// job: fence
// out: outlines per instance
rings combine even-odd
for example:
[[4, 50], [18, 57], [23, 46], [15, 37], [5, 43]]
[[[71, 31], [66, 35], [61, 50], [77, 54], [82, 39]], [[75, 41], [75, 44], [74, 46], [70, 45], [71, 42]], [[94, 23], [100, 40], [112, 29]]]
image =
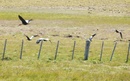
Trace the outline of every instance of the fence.
[[[86, 42], [84, 54], [84, 60], [88, 60], [90, 51], [90, 48], [91, 42], [87, 40]], [[6, 49], [7, 45], [7, 39], [5, 39], [4, 44], [2, 56], [2, 60], [5, 60]], [[57, 41], [57, 43], [54, 56], [54, 60], [58, 59], [57, 58], [58, 53], [59, 49], [60, 41]], [[99, 61], [103, 61], [102, 60], [103, 57], [102, 57], [104, 49], [104, 41], [102, 41], [100, 54], [99, 59]], [[117, 41], [116, 43], [115, 41], [114, 46], [112, 50], [111, 57], [110, 55], [110, 60], [108, 61], [112, 61], [112, 60], [114, 56], [114, 53], [116, 49], [117, 45]], [[22, 40], [20, 48], [20, 57], [19, 55], [20, 58], [18, 59], [22, 59], [24, 44], [24, 40]], [[71, 60], [75, 59], [74, 58], [76, 45], [76, 41], [74, 41], [72, 51]], [[41, 49], [42, 51], [43, 40], [40, 44], [40, 47], [37, 55], [37, 59], [40, 59]], [[125, 62], [127, 63], [129, 60], [130, 44], [130, 40], [128, 46], [128, 51], [126, 55], [126, 59]]]

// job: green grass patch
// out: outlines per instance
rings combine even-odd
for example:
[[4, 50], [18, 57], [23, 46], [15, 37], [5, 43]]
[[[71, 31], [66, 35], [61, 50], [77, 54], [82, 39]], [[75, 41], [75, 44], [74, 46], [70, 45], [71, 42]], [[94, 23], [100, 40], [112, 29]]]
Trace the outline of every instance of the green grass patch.
[[130, 21], [130, 17], [124, 16], [125, 17], [107, 16], [97, 16], [91, 15], [87, 14], [89, 15], [77, 14], [72, 14], [56, 13], [38, 13], [34, 12], [33, 14], [33, 12], [29, 13], [25, 12], [26, 13], [22, 12], [21, 13], [19, 12], [0, 12], [0, 20], [14, 20], [18, 19], [18, 18], [19, 13], [21, 15], [26, 19], [30, 19], [31, 18], [35, 20], [35, 19], [46, 20], [58, 20], [67, 21], [71, 21], [81, 24], [130, 24], [129, 21]]

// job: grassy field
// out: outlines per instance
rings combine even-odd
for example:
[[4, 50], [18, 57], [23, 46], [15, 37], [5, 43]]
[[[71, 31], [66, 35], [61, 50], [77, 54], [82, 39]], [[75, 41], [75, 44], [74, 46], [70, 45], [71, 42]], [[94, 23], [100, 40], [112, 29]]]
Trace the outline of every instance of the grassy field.
[[[128, 46], [130, 38], [130, 7], [130, 0], [125, 0], [121, 1], [117, 0], [109, 1], [111, 0], [100, 0], [96, 1], [92, 0], [65, 0], [67, 1], [59, 0], [21, 0], [23, 1], [17, 0], [1, 0], [0, 3], [0, 54], [2, 59], [2, 57], [5, 39], [7, 39], [7, 45], [5, 55], [5, 59], [0, 61], [0, 81], [130, 81], [130, 62], [125, 63], [128, 50]], [[90, 47], [89, 58], [87, 61], [84, 60], [85, 42], [93, 33], [97, 33], [92, 42]], [[43, 46], [39, 60], [37, 58], [40, 45], [35, 43], [39, 37], [47, 37], [51, 39], [52, 43], [48, 42], [43, 42]], [[18, 18], [18, 14], [22, 15], [26, 19], [32, 18], [34, 20], [30, 24], [26, 26], [22, 25], [21, 27], [17, 25], [21, 23]], [[40, 36], [35, 38], [31, 41], [27, 41], [24, 35], [25, 34], [30, 36], [34, 34], [38, 34]], [[58, 55], [56, 60], [54, 60], [55, 52], [58, 39], [60, 41]], [[104, 49], [102, 59], [102, 61], [99, 61], [100, 53], [101, 49], [102, 41], [104, 41]], [[112, 61], [110, 61], [110, 57], [115, 43], [117, 40], [117, 45]], [[24, 40], [23, 55], [21, 60], [20, 58], [20, 52], [22, 40]], [[71, 59], [74, 41], [76, 41], [75, 54], [73, 60]], [[123, 31], [123, 39], [120, 39], [119, 34], [115, 33], [115, 29]], [[66, 37], [70, 35], [73, 37]]]

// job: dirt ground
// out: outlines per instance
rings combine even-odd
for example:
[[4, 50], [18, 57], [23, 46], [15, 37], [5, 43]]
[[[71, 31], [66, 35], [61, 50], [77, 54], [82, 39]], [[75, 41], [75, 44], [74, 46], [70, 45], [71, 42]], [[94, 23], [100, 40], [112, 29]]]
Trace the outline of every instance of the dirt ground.
[[[74, 39], [76, 38], [81, 39], [85, 39], [89, 38], [92, 34], [96, 33], [97, 34], [94, 39], [95, 40], [110, 40], [112, 41], [119, 40], [121, 39], [119, 34], [117, 33], [115, 33], [115, 29], [122, 31], [123, 35], [123, 39], [121, 40], [126, 41], [130, 40], [130, 35], [129, 37], [130, 32], [130, 28], [129, 28], [130, 26], [128, 25], [121, 24], [117, 25], [113, 25], [103, 24], [97, 25], [87, 24], [81, 27], [75, 26], [71, 26], [72, 24], [71, 25], [67, 27], [63, 27], [61, 26], [61, 22], [60, 22], [56, 20], [50, 21], [42, 20], [38, 20], [32, 21], [29, 25], [25, 26], [24, 25], [20, 26], [18, 26], [18, 23], [22, 23], [18, 20], [0, 20], [0, 32], [1, 40], [4, 40], [8, 34], [8, 36], [14, 36], [19, 39], [23, 38], [24, 40], [24, 34], [26, 34], [30, 36], [34, 34], [38, 34], [42, 37], [49, 37], [55, 39], [55, 37], [59, 37], [59, 39], [61, 38], [65, 38], [70, 35], [73, 37], [67, 37], [70, 38]], [[50, 24], [51, 22], [52, 24]], [[53, 26], [51, 25], [53, 24]]]
[[[64, 21], [56, 20], [44, 20], [34, 19], [34, 21], [28, 25], [26, 26], [18, 26], [19, 23], [22, 23], [18, 20], [0, 20], [0, 35], [3, 36], [9, 35], [14, 36], [18, 34], [20, 34], [21, 37], [23, 37], [23, 34], [27, 34], [30, 35], [35, 34], [39, 34], [42, 36], [55, 38], [53, 37], [58, 36], [62, 38], [66, 37], [68, 35], [72, 35], [74, 39], [75, 38], [79, 38], [84, 39], [89, 38], [92, 34], [97, 33], [97, 35], [95, 38], [95, 40], [111, 40], [113, 41], [118, 39], [119, 41], [120, 39], [120, 38], [119, 34], [115, 33], [115, 29], [122, 31], [123, 35], [123, 40], [126, 41], [130, 40], [130, 35], [129, 37], [130, 31], [130, 25], [126, 24], [118, 24], [114, 25], [108, 24], [87, 24], [80, 26], [75, 26], [73, 22]], [[130, 8], [129, 1], [119, 1], [117, 2], [116, 0], [112, 1], [107, 0], [105, 1], [98, 1], [98, 2], [91, 0], [83, 1], [85, 0], [79, 1], [67, 0], [64, 2], [53, 0], [55, 1], [47, 0], [49, 1], [43, 0], [31, 1], [31, 2], [24, 0], [20, 1], [22, 2], [20, 3], [17, 1], [10, 3], [9, 4], [8, 0], [2, 0], [1, 3], [0, 10], [4, 12], [16, 12], [21, 13], [25, 12], [30, 13], [35, 12], [39, 13], [43, 12], [48, 13], [52, 13], [79, 14], [83, 15], [84, 14], [88, 14], [106, 16], [130, 16]], [[66, 24], [65, 25], [69, 24], [68, 27], [63, 27], [62, 24]], [[22, 5], [25, 3], [28, 3], [24, 6]], [[0, 38], [3, 39], [3, 37]]]

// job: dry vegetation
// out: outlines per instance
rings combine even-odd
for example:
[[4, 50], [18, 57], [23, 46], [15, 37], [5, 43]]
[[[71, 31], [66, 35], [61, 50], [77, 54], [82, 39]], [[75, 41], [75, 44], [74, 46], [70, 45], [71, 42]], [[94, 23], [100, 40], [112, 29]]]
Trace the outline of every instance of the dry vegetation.
[[[0, 53], [2, 58], [4, 42], [5, 39], [8, 39], [7, 43], [7, 47], [5, 55], [5, 60], [0, 60], [0, 81], [62, 81], [104, 81], [129, 81], [130, 71], [130, 66], [129, 62], [125, 63], [128, 46], [128, 40], [130, 40], [130, 0], [96, 0], [98, 1], [92, 0], [0, 0]], [[37, 38], [29, 42], [25, 39], [24, 33], [30, 36], [34, 34], [38, 34], [42, 37], [47, 37], [52, 40], [52, 44], [49, 42], [44, 42], [42, 52], [41, 50], [41, 55], [39, 60], [37, 60], [37, 56], [39, 48], [39, 45], [35, 44]], [[85, 41], [89, 36], [95, 33], [97, 33], [96, 37], [93, 40], [91, 44], [90, 51], [89, 60], [85, 61], [83, 60], [85, 45]], [[18, 14], [22, 15], [25, 19], [32, 18], [34, 19], [29, 25], [25, 26], [17, 26], [20, 22], [17, 16]], [[54, 56], [56, 47], [56, 44], [59, 39], [60, 43], [59, 50], [57, 60], [54, 60]], [[114, 44], [117, 39], [117, 47], [112, 61], [110, 63], [110, 57]], [[24, 41], [23, 57], [21, 60], [19, 59], [20, 49], [22, 38]], [[101, 46], [103, 40], [105, 45], [104, 48], [102, 61], [99, 61]], [[74, 40], [76, 44], [74, 60], [71, 60], [71, 57], [73, 45]], [[123, 38], [120, 42], [120, 38], [119, 34], [115, 33], [115, 29], [121, 30], [123, 33]], [[73, 37], [66, 37], [70, 35]]]

